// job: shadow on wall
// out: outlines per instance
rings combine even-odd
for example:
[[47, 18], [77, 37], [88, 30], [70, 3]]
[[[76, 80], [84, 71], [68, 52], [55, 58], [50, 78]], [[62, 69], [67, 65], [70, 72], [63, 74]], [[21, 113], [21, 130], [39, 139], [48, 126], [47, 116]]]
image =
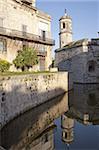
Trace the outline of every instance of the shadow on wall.
[[73, 89], [73, 72], [71, 66], [72, 68], [71, 64], [72, 66], [72, 59], [67, 59], [69, 60], [62, 60], [62, 61], [58, 63], [58, 70], [62, 72], [63, 71], [64, 73], [64, 71], [68, 72], [68, 88], [69, 90]]
[[[31, 144], [29, 143], [33, 143], [33, 139], [34, 140], [44, 131], [51, 125], [53, 125], [53, 123], [54, 119], [58, 117], [66, 111], [68, 110], [68, 93], [66, 93], [53, 99], [52, 100], [45, 103], [36, 107], [36, 108], [30, 110], [13, 120], [3, 127], [1, 131], [1, 144], [4, 148], [9, 149], [9, 148], [16, 149], [21, 149], [25, 147], [26, 148]], [[35, 146], [35, 141], [34, 144]], [[59, 88], [58, 90], [60, 90]]]
[[0, 92], [0, 107], [1, 105], [0, 112], [0, 119], [1, 127], [5, 124], [9, 122], [11, 120], [32, 108], [45, 102], [52, 99], [53, 98], [57, 96], [63, 94], [61, 93], [65, 93], [65, 91], [61, 88], [57, 88], [52, 90], [48, 89], [46, 89], [46, 92], [42, 92], [40, 93], [39, 94], [38, 89], [35, 88], [35, 89], [31, 86], [26, 86], [24, 87], [20, 85], [21, 86], [15, 86], [11, 92], [6, 92], [6, 86], [4, 91], [3, 88]]
[[[98, 56], [96, 57], [95, 58], [92, 52], [81, 52], [80, 54], [76, 54], [76, 55], [71, 57], [67, 59], [63, 58], [65, 59], [58, 63], [58, 65], [59, 71], [65, 71], [69, 72], [69, 86], [70, 86], [74, 83], [99, 83], [99, 77], [98, 79], [99, 74], [98, 76], [99, 72], [99, 69], [97, 60]], [[69, 88], [70, 90], [70, 87]]]
[[84, 54], [87, 55], [88, 55], [88, 52], [84, 52], [86, 53], [80, 51], [80, 52], [72, 54], [74, 55], [70, 54], [67, 54], [67, 55], [66, 59], [64, 56], [63, 60], [58, 63], [58, 67], [60, 71], [67, 71], [71, 72], [72, 70], [71, 71], [72, 67], [72, 63], [73, 59], [76, 59], [84, 55]]

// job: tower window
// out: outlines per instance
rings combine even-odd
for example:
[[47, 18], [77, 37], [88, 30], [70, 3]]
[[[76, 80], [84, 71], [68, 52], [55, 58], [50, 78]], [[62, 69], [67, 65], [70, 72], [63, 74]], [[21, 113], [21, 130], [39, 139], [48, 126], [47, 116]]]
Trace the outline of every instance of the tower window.
[[63, 28], [65, 28], [65, 23], [63, 21]]
[[67, 132], [65, 132], [65, 138], [67, 138]]

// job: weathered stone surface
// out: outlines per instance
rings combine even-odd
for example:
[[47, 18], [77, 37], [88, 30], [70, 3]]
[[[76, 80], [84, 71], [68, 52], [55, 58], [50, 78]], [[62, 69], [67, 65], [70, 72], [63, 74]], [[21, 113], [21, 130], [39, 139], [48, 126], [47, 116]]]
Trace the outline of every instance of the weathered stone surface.
[[0, 124], [3, 125], [5, 124], [15, 117], [26, 111], [51, 99], [67, 91], [68, 91], [68, 73], [64, 72], [60, 73], [51, 73], [47, 74], [31, 75], [16, 76], [6, 77], [0, 77]]
[[69, 73], [70, 78], [69, 83], [72, 84], [73, 82], [80, 83], [99, 83], [99, 48], [98, 39], [94, 39], [94, 43], [93, 40], [89, 41], [86, 39], [84, 40], [80, 40], [76, 42], [72, 42], [72, 43], [58, 50], [56, 50], [55, 59], [55, 66], [57, 66], [58, 67], [60, 71], [68, 71]]

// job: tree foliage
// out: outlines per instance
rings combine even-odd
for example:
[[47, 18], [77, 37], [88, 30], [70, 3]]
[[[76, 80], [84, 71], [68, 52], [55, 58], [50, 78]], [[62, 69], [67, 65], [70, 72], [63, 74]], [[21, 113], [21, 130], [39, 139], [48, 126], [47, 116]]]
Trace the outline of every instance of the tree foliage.
[[23, 49], [23, 50], [18, 52], [18, 54], [13, 62], [14, 64], [17, 68], [21, 68], [23, 70], [21, 71], [27, 70], [34, 65], [36, 65], [38, 63], [38, 59], [37, 54], [35, 50], [31, 48], [27, 48]]
[[0, 72], [4, 72], [9, 70], [11, 64], [5, 60], [1, 60], [0, 58]]

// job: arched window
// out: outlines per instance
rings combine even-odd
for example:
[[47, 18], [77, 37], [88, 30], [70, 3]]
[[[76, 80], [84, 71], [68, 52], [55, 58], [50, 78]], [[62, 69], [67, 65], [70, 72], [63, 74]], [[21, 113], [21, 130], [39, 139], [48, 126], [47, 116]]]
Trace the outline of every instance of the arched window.
[[65, 23], [63, 21], [63, 28], [65, 28]]
[[89, 61], [88, 64], [88, 71], [90, 72], [94, 72], [95, 71], [96, 63], [96, 62], [92, 60], [93, 61]]
[[67, 132], [65, 132], [65, 138], [67, 138]]

